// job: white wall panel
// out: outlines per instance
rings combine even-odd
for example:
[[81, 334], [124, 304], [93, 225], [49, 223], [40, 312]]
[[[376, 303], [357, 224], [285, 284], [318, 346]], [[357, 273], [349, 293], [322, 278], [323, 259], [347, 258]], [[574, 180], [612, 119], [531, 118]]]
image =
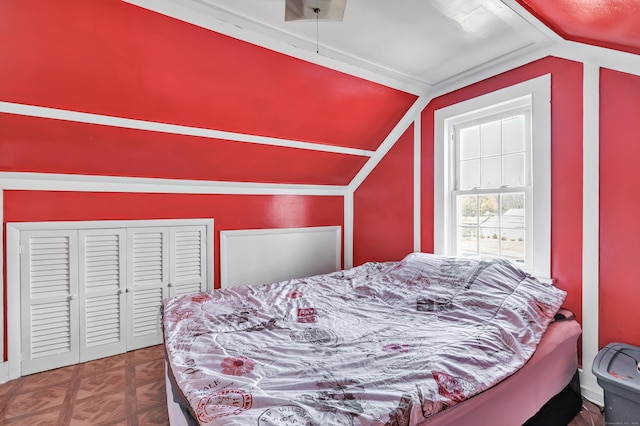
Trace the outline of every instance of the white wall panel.
[[341, 268], [341, 228], [337, 226], [323, 227], [224, 231], [220, 231], [221, 269], [221, 287], [228, 287], [269, 283], [294, 278], [299, 278], [336, 271]]

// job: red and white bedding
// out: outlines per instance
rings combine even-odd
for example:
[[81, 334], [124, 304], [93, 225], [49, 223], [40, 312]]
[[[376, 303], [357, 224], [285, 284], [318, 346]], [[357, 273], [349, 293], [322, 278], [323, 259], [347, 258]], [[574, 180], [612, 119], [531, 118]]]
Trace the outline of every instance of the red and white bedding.
[[400, 262], [370, 263], [346, 271], [265, 285], [236, 287], [165, 300], [164, 315], [165, 346], [171, 373], [192, 414], [202, 425], [404, 425], [415, 424], [498, 383], [522, 367], [533, 353], [543, 333], [564, 299], [566, 293], [552, 286], [542, 283], [505, 261], [442, 257], [415, 252]]

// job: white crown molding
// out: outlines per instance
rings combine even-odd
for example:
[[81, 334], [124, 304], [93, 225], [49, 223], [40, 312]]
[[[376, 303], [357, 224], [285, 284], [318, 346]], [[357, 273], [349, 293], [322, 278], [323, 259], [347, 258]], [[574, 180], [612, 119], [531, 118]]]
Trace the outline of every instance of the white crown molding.
[[519, 56], [506, 58], [501, 62], [497, 63], [493, 63], [481, 69], [477, 68], [464, 74], [457, 79], [447, 81], [435, 87], [430, 94], [434, 98], [447, 94], [503, 73], [528, 64], [537, 60], [550, 56], [549, 50], [552, 44], [548, 44], [525, 52]]
[[560, 39], [560, 40], [527, 52], [517, 57], [507, 59], [500, 63], [490, 65], [483, 69], [475, 69], [466, 73], [458, 79], [444, 82], [434, 87], [430, 94], [434, 98], [444, 95], [473, 84], [549, 56], [556, 57], [586, 64], [596, 64], [601, 67], [640, 76], [640, 55]]
[[[479, 65], [447, 78], [434, 84], [432, 92], [443, 93], [447, 93], [475, 82], [500, 73], [548, 55], [543, 54], [546, 48], [552, 44], [548, 41], [544, 43], [531, 43], [517, 50]], [[463, 84], [463, 86], [458, 85]]]
[[75, 111], [0, 101], [0, 113], [5, 113], [93, 124], [181, 135], [193, 136], [244, 143], [250, 143], [283, 147], [369, 157], [373, 155], [373, 151], [337, 146], [245, 134], [202, 128], [156, 122]]

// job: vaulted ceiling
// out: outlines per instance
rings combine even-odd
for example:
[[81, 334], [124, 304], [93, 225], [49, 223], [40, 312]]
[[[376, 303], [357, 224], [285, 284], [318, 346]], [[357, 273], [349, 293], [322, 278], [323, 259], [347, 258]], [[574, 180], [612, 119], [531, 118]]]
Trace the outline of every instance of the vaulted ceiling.
[[640, 53], [640, 0], [348, 0], [343, 22], [284, 21], [284, 0], [64, 0], [23, 0], [0, 3], [0, 114], [3, 137], [0, 141], [0, 170], [295, 184], [348, 185], [388, 139], [398, 138], [407, 128], [397, 125], [420, 96], [440, 87], [451, 85], [482, 70], [562, 42], [562, 38], [634, 53]]
[[640, 54], [640, 0], [518, 0], [524, 7], [554, 31], [565, 39], [636, 54]]
[[460, 78], [477, 70], [545, 47], [559, 40], [558, 35], [567, 39], [636, 53], [640, 52], [640, 0], [353, 0], [348, 0], [342, 22], [284, 21], [285, 0], [125, 0], [144, 7], [201, 25], [274, 50], [349, 72], [353, 67], [370, 73], [374, 80], [414, 93], [420, 94], [434, 87]]

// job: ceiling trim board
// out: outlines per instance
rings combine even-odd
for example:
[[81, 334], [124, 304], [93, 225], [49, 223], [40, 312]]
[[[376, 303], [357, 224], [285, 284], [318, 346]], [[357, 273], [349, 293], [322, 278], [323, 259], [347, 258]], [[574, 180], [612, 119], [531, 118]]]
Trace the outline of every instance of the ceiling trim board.
[[443, 80], [438, 82], [433, 85], [434, 89], [451, 84], [453, 84], [457, 81], [464, 80], [467, 76], [472, 77], [477, 75], [477, 74], [485, 69], [493, 69], [501, 64], [512, 60], [516, 60], [526, 55], [531, 52], [537, 52], [541, 51], [550, 45], [550, 42], [542, 46], [536, 44], [533, 42], [525, 46], [524, 46], [517, 50], [491, 60], [455, 75], [449, 77]]
[[504, 4], [529, 23], [541, 33], [552, 41], [560, 41], [564, 40], [563, 37], [550, 28], [528, 9], [521, 4], [516, 0], [499, 0]]
[[374, 151], [292, 140], [261, 136], [194, 127], [157, 122], [74, 111], [0, 101], [0, 113], [5, 113], [35, 117], [109, 126], [123, 128], [149, 131], [180, 135], [201, 137], [243, 143], [251, 143], [274, 146], [359, 156], [370, 157], [374, 155]]
[[358, 188], [373, 170], [390, 150], [409, 127], [420, 115], [424, 109], [433, 98], [425, 96], [420, 96], [414, 103], [397, 124], [394, 128], [380, 145], [378, 149], [374, 154], [361, 169], [348, 186], [349, 192], [355, 192]]
[[[173, 2], [185, 4], [186, 2], [193, 7], [194, 3], [205, 9], [215, 10], [219, 14], [225, 16], [230, 20], [243, 22], [244, 27], [232, 24], [234, 28], [239, 28], [253, 33], [246, 39], [239, 37], [233, 37], [282, 53], [291, 55], [276, 48], [272, 49], [262, 43], [285, 39], [281, 43], [308, 51], [312, 55], [308, 55], [312, 60], [300, 58], [313, 63], [313, 59], [317, 59], [318, 55], [333, 60], [337, 60], [339, 64], [347, 64], [355, 66], [361, 71], [368, 71], [381, 74], [394, 79], [416, 85], [416, 88], [422, 89], [426, 86], [432, 86], [431, 82], [419, 79], [413, 76], [355, 56], [338, 49], [325, 45], [319, 40], [304, 38], [236, 13], [227, 9], [202, 0], [172, 0]], [[261, 41], [254, 42], [250, 39], [259, 34], [266, 38]], [[320, 54], [312, 53], [319, 47]], [[331, 53], [332, 57], [326, 56], [327, 51]], [[137, 0], [124, 0], [128, 2]]]
[[550, 49], [553, 44], [540, 47], [522, 54], [516, 57], [505, 58], [502, 62], [491, 64], [481, 69], [476, 68], [470, 71], [457, 80], [449, 81], [435, 87], [430, 94], [432, 98], [435, 98], [479, 82], [486, 79], [503, 73], [552, 55], [550, 53]]
[[349, 191], [347, 186], [279, 184], [244, 182], [203, 181], [171, 179], [123, 177], [22, 172], [0, 172], [0, 190], [28, 190], [59, 191], [149, 193], [198, 194], [227, 194], [250, 195], [303, 195], [326, 196], [343, 196]]
[[561, 58], [586, 63], [596, 64], [602, 67], [635, 75], [640, 75], [640, 55], [582, 43], [568, 40], [551, 47], [550, 54]]
[[[278, 30], [270, 28], [226, 11], [201, 2], [191, 2], [190, 7], [186, 7], [181, 0], [122, 0], [127, 3], [225, 35], [295, 58], [302, 60], [412, 94], [419, 96], [429, 89], [429, 85], [414, 78], [366, 62], [356, 57], [333, 50], [341, 55], [341, 61], [315, 52], [315, 41], [307, 42], [297, 37], [287, 36], [287, 41], [276, 40], [273, 35], [282, 38], [284, 33]], [[227, 16], [229, 20], [207, 18], [204, 12], [212, 8]], [[246, 28], [231, 22], [232, 18], [241, 20], [246, 24]], [[313, 47], [310, 51], [303, 47]], [[325, 50], [330, 50], [325, 46]]]

